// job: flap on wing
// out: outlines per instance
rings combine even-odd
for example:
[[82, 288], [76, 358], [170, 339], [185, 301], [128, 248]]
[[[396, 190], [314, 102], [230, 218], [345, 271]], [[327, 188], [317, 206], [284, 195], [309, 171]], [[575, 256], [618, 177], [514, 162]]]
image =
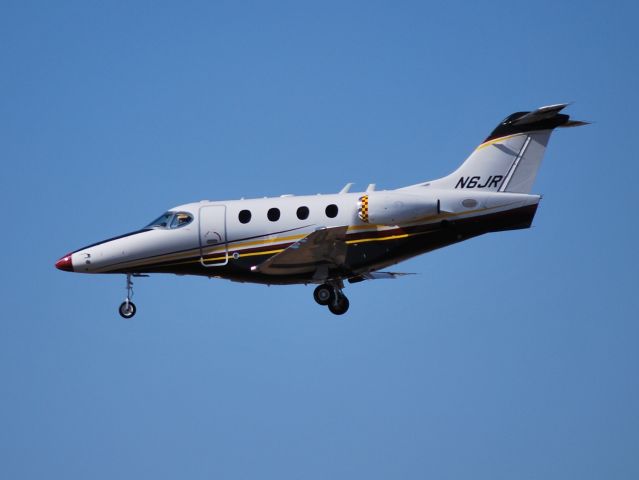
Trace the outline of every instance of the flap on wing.
[[370, 272], [363, 275], [366, 279], [372, 280], [379, 279], [395, 279], [402, 276], [412, 275], [416, 275], [416, 273], [398, 272], [381, 272]]
[[316, 230], [279, 253], [271, 257], [259, 265], [252, 267], [252, 271], [275, 275], [284, 275], [313, 272], [322, 267], [329, 268], [344, 265], [346, 254], [346, 248], [345, 237], [348, 226], [340, 226]]
[[349, 283], [356, 283], [361, 282], [365, 280], [390, 279], [396, 279], [396, 278], [408, 275], [416, 275], [415, 273], [393, 272], [383, 272], [377, 271], [375, 272], [370, 272], [364, 273], [355, 277], [349, 278]]

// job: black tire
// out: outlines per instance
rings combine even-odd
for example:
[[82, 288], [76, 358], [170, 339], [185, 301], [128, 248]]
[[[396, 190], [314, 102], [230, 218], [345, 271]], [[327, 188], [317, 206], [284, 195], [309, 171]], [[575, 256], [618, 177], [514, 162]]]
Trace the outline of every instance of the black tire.
[[335, 294], [333, 288], [326, 284], [322, 284], [315, 288], [313, 295], [314, 299], [319, 305], [326, 306], [333, 302], [334, 296]]
[[129, 301], [128, 303], [126, 301], [121, 304], [119, 308], [119, 312], [120, 316], [126, 319], [129, 319], [133, 317], [136, 313], [136, 307], [134, 303]]
[[330, 312], [336, 315], [341, 315], [347, 312], [350, 304], [348, 299], [345, 295], [340, 295], [336, 302], [332, 302], [328, 304], [328, 308]]

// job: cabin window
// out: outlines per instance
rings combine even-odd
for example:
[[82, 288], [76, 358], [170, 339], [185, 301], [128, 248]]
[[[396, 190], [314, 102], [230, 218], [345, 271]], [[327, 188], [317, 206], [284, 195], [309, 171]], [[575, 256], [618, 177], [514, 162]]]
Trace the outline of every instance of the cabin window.
[[241, 210], [238, 215], [238, 219], [240, 223], [245, 224], [249, 223], [251, 219], [252, 215], [250, 211], [248, 210]]
[[304, 206], [302, 206], [297, 209], [297, 218], [301, 220], [303, 220], [307, 219], [309, 215], [309, 211], [308, 207]]
[[328, 218], [334, 218], [336, 217], [338, 213], [338, 209], [337, 205], [333, 204], [331, 204], [326, 207], [325, 212]]
[[270, 208], [267, 213], [267, 217], [270, 221], [274, 222], [279, 220], [280, 216], [280, 210], [276, 208]]

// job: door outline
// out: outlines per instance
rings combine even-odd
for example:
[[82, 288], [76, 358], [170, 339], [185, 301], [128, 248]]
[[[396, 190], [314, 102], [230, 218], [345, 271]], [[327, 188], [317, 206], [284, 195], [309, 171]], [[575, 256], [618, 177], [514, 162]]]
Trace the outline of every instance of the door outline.
[[[200, 207], [198, 218], [198, 233], [200, 249], [200, 264], [206, 268], [228, 265], [228, 247], [226, 231], [226, 205], [209, 205]], [[219, 255], [223, 255], [223, 258], [217, 258], [213, 261], [209, 261], [205, 260], [204, 249], [216, 245], [221, 245], [224, 247], [223, 252], [219, 252]], [[203, 220], [207, 220], [209, 217], [205, 219], [203, 213], [206, 209], [210, 215], [215, 209], [215, 214], [210, 216], [214, 221], [215, 225], [207, 226], [203, 224]], [[212, 256], [217, 257], [218, 253]], [[214, 241], [217, 236], [218, 240]]]

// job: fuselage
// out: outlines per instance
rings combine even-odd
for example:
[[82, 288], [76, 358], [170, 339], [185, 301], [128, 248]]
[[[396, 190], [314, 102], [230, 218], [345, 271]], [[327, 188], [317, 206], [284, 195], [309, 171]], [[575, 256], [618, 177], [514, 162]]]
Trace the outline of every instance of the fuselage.
[[[462, 190], [434, 190], [427, 187], [408, 189], [409, 194], [437, 206], [437, 211], [429, 212], [421, 218], [391, 225], [377, 225], [361, 220], [361, 199], [370, 192], [301, 196], [284, 195], [280, 197], [223, 201], [204, 201], [182, 205], [171, 209], [153, 225], [76, 250], [59, 261], [58, 268], [83, 273], [167, 273], [225, 278], [236, 281], [271, 284], [320, 283], [332, 277], [357, 281], [361, 275], [381, 269], [411, 257], [485, 233], [529, 227], [534, 216], [540, 197], [536, 195]], [[260, 273], [255, 267], [320, 228], [346, 227], [346, 260], [342, 265], [330, 267], [322, 279], [318, 278], [316, 272], [298, 272], [276, 275]], [[384, 192], [391, 199], [403, 193], [401, 189]]]

